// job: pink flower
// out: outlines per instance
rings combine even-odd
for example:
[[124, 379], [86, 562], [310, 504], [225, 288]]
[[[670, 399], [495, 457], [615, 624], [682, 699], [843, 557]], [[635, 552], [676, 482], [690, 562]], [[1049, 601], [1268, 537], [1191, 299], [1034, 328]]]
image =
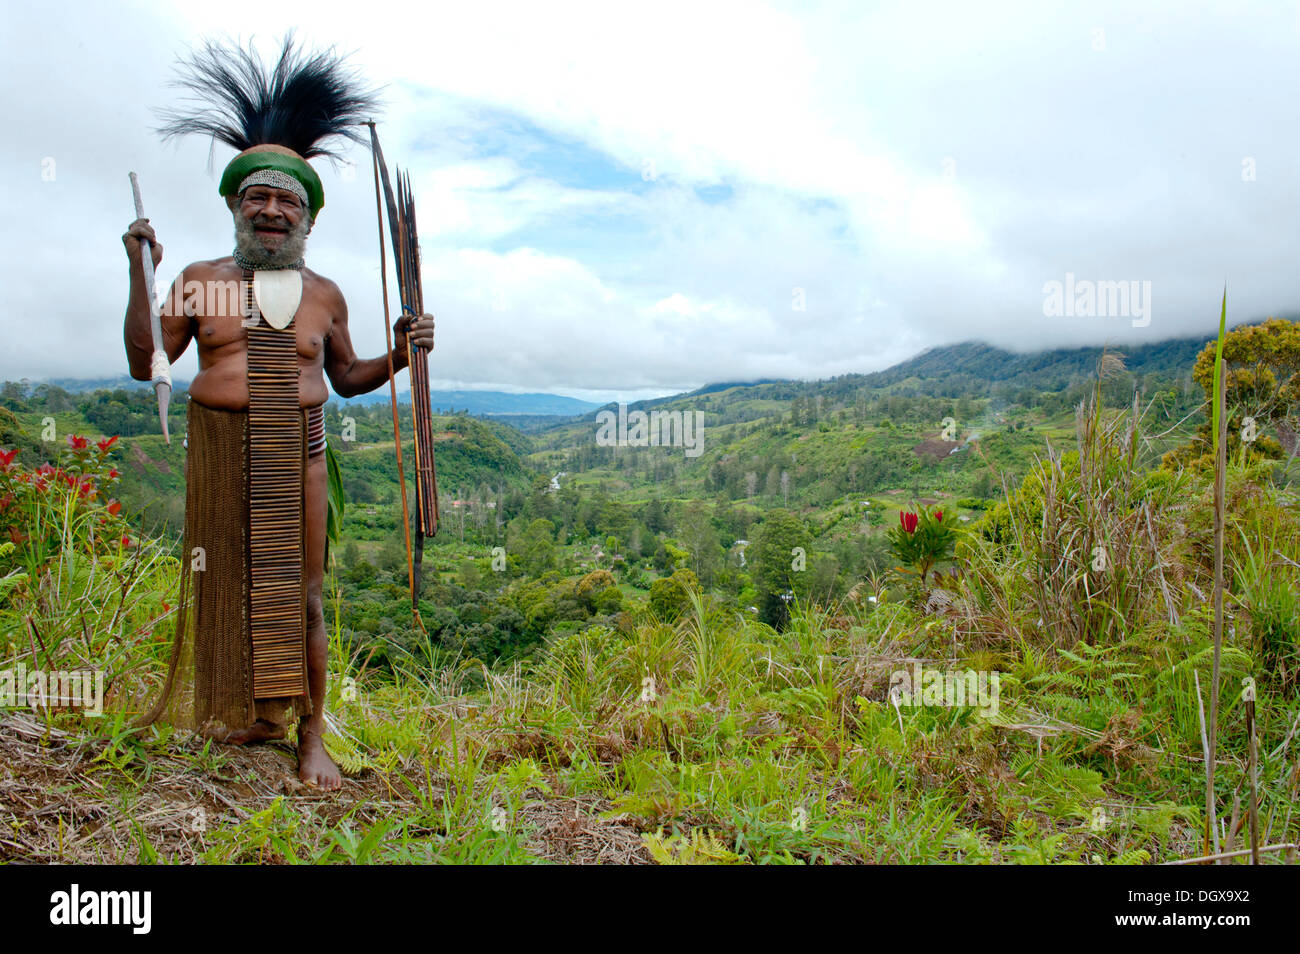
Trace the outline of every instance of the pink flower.
[[918, 522], [918, 514], [909, 512], [900, 512], [899, 516], [900, 520], [900, 524], [905, 533], [911, 534], [915, 532]]

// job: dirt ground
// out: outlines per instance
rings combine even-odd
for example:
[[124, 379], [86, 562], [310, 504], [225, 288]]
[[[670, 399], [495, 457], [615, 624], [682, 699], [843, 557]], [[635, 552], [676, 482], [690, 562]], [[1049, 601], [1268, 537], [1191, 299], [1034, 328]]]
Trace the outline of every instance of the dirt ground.
[[[108, 741], [48, 727], [30, 712], [0, 712], [0, 863], [136, 863], [142, 860], [142, 839], [162, 861], [185, 864], [201, 860], [210, 832], [239, 824], [282, 798], [310, 824], [330, 828], [345, 820], [357, 832], [379, 820], [416, 814], [418, 807], [398, 773], [385, 775], [372, 770], [344, 780], [342, 790], [324, 794], [298, 781], [293, 747], [284, 742], [245, 748], [221, 747], [213, 768], [201, 769], [202, 741], [188, 736], [172, 740], [162, 752], [151, 751], [146, 765], [138, 757], [123, 769]], [[525, 833], [525, 848], [542, 860], [561, 863], [652, 863], [635, 819], [603, 816], [612, 806], [598, 799], [550, 797], [524, 806], [516, 820]], [[423, 772], [408, 776], [419, 787], [426, 785]], [[435, 800], [442, 796], [441, 779], [432, 780]]]

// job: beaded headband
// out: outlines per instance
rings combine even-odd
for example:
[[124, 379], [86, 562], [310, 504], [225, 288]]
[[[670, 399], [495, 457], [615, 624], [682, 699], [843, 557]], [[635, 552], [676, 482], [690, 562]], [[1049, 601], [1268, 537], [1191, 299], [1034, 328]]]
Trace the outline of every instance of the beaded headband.
[[254, 171], [242, 180], [235, 191], [240, 197], [250, 186], [261, 185], [289, 191], [296, 195], [304, 207], [310, 206], [307, 190], [296, 178], [280, 170], [264, 168]]

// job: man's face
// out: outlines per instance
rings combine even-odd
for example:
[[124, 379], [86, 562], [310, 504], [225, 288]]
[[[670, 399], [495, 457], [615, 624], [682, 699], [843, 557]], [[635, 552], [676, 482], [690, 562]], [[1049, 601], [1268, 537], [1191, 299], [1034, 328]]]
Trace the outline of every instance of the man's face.
[[272, 266], [282, 266], [296, 261], [302, 257], [306, 238], [312, 227], [311, 218], [298, 196], [289, 191], [262, 185], [255, 185], [246, 189], [233, 208], [237, 244], [244, 257], [258, 264]]

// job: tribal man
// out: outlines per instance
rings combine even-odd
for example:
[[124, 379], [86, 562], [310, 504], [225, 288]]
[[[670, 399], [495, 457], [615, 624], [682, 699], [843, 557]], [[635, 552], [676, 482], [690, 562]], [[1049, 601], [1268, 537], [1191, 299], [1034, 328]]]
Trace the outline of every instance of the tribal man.
[[[171, 664], [162, 698], [142, 723], [161, 717], [182, 668], [192, 667], [192, 709], [172, 704], [171, 712], [216, 740], [240, 744], [283, 738], [290, 720], [298, 718], [299, 777], [326, 790], [341, 786], [340, 772], [322, 745], [327, 647], [321, 592], [326, 543], [327, 477], [322, 406], [328, 398], [325, 375], [338, 395], [348, 397], [373, 390], [388, 381], [390, 356], [358, 359], [350, 340], [346, 301], [335, 283], [303, 266], [303, 249], [324, 201], [322, 182], [306, 159], [334, 154], [320, 144], [332, 136], [361, 141], [356, 129], [375, 105], [375, 95], [359, 86], [332, 51], [301, 58], [287, 38], [277, 65], [269, 73], [252, 52], [209, 45], [191, 59], [181, 82], [205, 107], [191, 114], [170, 113], [162, 134], [205, 133], [239, 150], [221, 177], [219, 190], [234, 216], [234, 255], [186, 265], [161, 311], [164, 346], [172, 362], [195, 340], [200, 370], [189, 386], [186, 477], [187, 490], [182, 592]], [[148, 219], [137, 219], [122, 237], [131, 266], [124, 337], [132, 378], [150, 380], [153, 346], [139, 243], [149, 240], [155, 267], [163, 252]], [[397, 321], [392, 368], [407, 366], [407, 342], [429, 348], [433, 343], [433, 316]], [[213, 289], [239, 289], [238, 295], [212, 294]]]

